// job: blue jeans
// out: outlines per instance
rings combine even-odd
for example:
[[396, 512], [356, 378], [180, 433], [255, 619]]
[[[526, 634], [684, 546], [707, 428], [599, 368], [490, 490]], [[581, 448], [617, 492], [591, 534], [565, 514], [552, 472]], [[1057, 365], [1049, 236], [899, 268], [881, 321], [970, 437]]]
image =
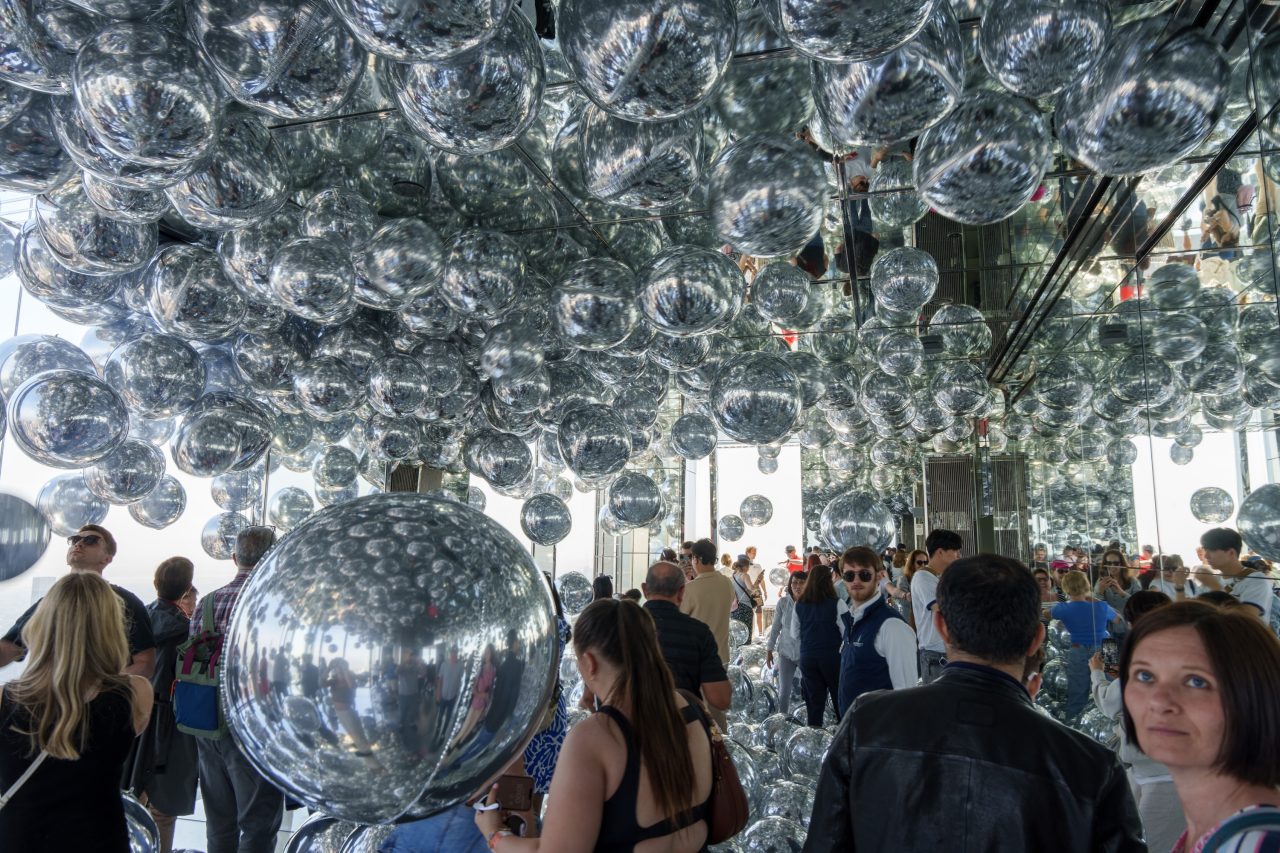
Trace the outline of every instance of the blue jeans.
[[1090, 700], [1090, 672], [1088, 664], [1090, 659], [1098, 650], [1098, 646], [1079, 645], [1073, 643], [1067, 651], [1066, 659], [1067, 685], [1067, 692], [1064, 712], [1067, 719], [1072, 720], [1084, 710]]
[[379, 853], [488, 853], [488, 843], [474, 823], [474, 811], [467, 805], [458, 805], [426, 819], [399, 825], [379, 848]]

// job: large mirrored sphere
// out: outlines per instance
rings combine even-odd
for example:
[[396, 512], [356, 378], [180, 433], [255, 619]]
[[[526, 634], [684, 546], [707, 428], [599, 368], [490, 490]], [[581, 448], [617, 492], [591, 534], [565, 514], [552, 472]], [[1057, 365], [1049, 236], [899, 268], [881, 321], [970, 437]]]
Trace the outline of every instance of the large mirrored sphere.
[[1166, 166], [1193, 152], [1212, 130], [1225, 109], [1231, 76], [1224, 51], [1208, 34], [1196, 28], [1171, 26], [1171, 19], [1160, 15], [1120, 27], [1114, 32], [1100, 61], [1078, 85], [1068, 88], [1058, 102], [1053, 123], [1065, 152], [1105, 176], [1134, 174]]
[[336, 242], [318, 237], [299, 237], [281, 246], [274, 256], [270, 268], [270, 284], [275, 300], [289, 312], [305, 319], [324, 324], [340, 323], [350, 317], [356, 308], [353, 298], [355, 275], [348, 252]]
[[43, 464], [58, 468], [82, 468], [105, 458], [127, 438], [129, 423], [128, 412], [119, 394], [104, 382], [89, 374], [67, 370], [54, 370], [38, 374], [15, 390], [8, 403], [8, 422], [13, 439], [25, 454]]
[[41, 373], [57, 370], [80, 372], [92, 376], [96, 373], [93, 361], [79, 348], [64, 339], [46, 335], [25, 335], [8, 339], [3, 346], [7, 351], [0, 360], [0, 392], [9, 397], [24, 383]]
[[1200, 278], [1194, 267], [1183, 263], [1166, 263], [1153, 270], [1145, 288], [1145, 295], [1157, 310], [1168, 311], [1193, 307], [1196, 303], [1196, 298], [1201, 288]]
[[82, 179], [76, 177], [36, 197], [35, 209], [37, 222], [41, 235], [57, 263], [69, 270], [87, 275], [108, 275], [128, 273], [143, 268], [151, 258], [157, 246], [158, 228], [154, 223], [135, 224], [116, 220], [98, 210], [84, 193]]
[[642, 0], [565, 0], [560, 4], [557, 26], [558, 43], [582, 91], [603, 110], [622, 119], [638, 122], [671, 120], [699, 107], [716, 89], [734, 52], [737, 16], [733, 0], [677, 0], [656, 4]]
[[1266, 484], [1253, 490], [1241, 503], [1237, 515], [1236, 525], [1247, 547], [1253, 550], [1266, 559], [1273, 561], [1280, 560], [1280, 484]]
[[783, 440], [797, 424], [802, 396], [800, 381], [793, 369], [781, 357], [763, 353], [744, 353], [729, 358], [717, 373], [710, 390], [711, 409], [717, 425], [732, 438], [752, 444], [766, 444]]
[[108, 455], [84, 471], [85, 482], [91, 492], [112, 504], [127, 505], [148, 495], [159, 483], [165, 471], [165, 459], [159, 448], [148, 442], [130, 439], [120, 445]]
[[360, 276], [356, 286], [355, 297], [357, 301], [379, 310], [392, 310], [429, 291], [443, 273], [443, 246], [437, 233], [421, 220], [406, 218], [388, 221], [373, 234], [360, 257], [357, 265]]
[[90, 492], [80, 471], [56, 476], [45, 483], [37, 493], [36, 506], [49, 522], [55, 535], [69, 536], [88, 524], [97, 524], [105, 520], [110, 505]]
[[948, 355], [956, 357], [980, 357], [986, 354], [992, 344], [992, 335], [991, 330], [981, 312], [975, 307], [962, 304], [945, 305], [936, 312], [930, 320], [929, 331], [940, 335], [943, 341], [944, 348]]
[[736, 142], [721, 153], [712, 168], [709, 185], [709, 201], [717, 234], [737, 251], [760, 257], [776, 257], [795, 254], [804, 247], [818, 230], [823, 218], [823, 195], [826, 191], [826, 182], [821, 163], [814, 152], [799, 140], [779, 135], [754, 134]]
[[[406, 814], [427, 815], [458, 804], [481, 792], [524, 746], [529, 727], [543, 714], [553, 687], [560, 656], [550, 592], [525, 548], [496, 522], [458, 502], [414, 493], [383, 493], [329, 507], [313, 515], [268, 553], [244, 588], [229, 629], [224, 679], [229, 692], [245, 698], [229, 712], [228, 723], [241, 750], [267, 779], [312, 809], [358, 823], [384, 823]], [[457, 696], [473, 697], [481, 684], [490, 685], [491, 699], [478, 715], [471, 714], [471, 702], [445, 702], [442, 693], [431, 697], [427, 717], [439, 724], [426, 729], [405, 728], [398, 707], [363, 689], [307, 691], [305, 676], [259, 691], [258, 661], [281, 656], [291, 672], [316, 673], [323, 683], [365, 685], [391, 668], [434, 665], [457, 676]], [[321, 724], [334, 736], [320, 738]]]
[[572, 524], [571, 512], [565, 502], [558, 496], [547, 493], [538, 493], [527, 499], [522, 506], [520, 517], [521, 528], [525, 535], [537, 545], [552, 546], [563, 540], [569, 534]]
[[612, 515], [622, 524], [629, 527], [636, 527], [648, 525], [659, 519], [665, 511], [665, 505], [657, 484], [648, 475], [635, 471], [627, 471], [614, 480], [607, 489], [607, 504]]
[[700, 177], [704, 164], [702, 115], [698, 113], [667, 122], [637, 123], [612, 116], [598, 108], [590, 107], [584, 113], [580, 125], [580, 135], [582, 179], [587, 192], [598, 201], [639, 209], [666, 208], [684, 201]]
[[253, 470], [227, 472], [211, 479], [210, 488], [212, 499], [224, 511], [239, 511], [252, 508], [261, 497], [263, 485], [263, 475], [261, 471]]
[[607, 258], [591, 258], [577, 262], [569, 268], [553, 292], [550, 313], [556, 331], [568, 344], [583, 350], [604, 350], [619, 344], [634, 330], [640, 318], [636, 305], [636, 277], [630, 268], [618, 261]]
[[210, 557], [220, 560], [230, 559], [233, 555], [237, 536], [244, 529], [251, 525], [250, 519], [237, 512], [225, 512], [212, 517], [203, 527], [201, 535], [201, 546]]
[[1111, 21], [1110, 4], [1104, 0], [1077, 0], [1068, 4], [1050, 0], [994, 0], [983, 8], [979, 40], [981, 58], [988, 72], [1009, 90], [1032, 100], [1058, 93], [1082, 77], [1100, 59], [1110, 31]]
[[797, 266], [783, 261], [776, 261], [766, 265], [758, 271], [751, 285], [752, 304], [762, 316], [785, 327], [792, 328], [800, 321], [807, 319], [813, 314], [812, 305], [821, 301], [820, 286], [814, 284], [810, 276]]
[[807, 0], [763, 0], [762, 5], [778, 31], [793, 47], [812, 58], [832, 63], [865, 61], [883, 56], [908, 41], [922, 29], [937, 3], [926, 0]]
[[118, 391], [131, 411], [140, 416], [165, 418], [187, 411], [201, 396], [205, 383], [205, 365], [198, 353], [183, 339], [174, 335], [144, 334], [121, 343], [104, 363], [102, 370], [103, 379]]
[[350, 30], [369, 51], [397, 62], [412, 62], [453, 56], [475, 47], [492, 37], [510, 9], [512, 0], [450, 0], [444, 3], [411, 2], [407, 3], [365, 2], [361, 0], [334, 0], [330, 4]]
[[0, 494], [0, 581], [11, 579], [25, 572], [39, 560], [48, 546], [51, 535], [51, 524], [44, 514], [35, 506], [16, 496], [9, 494]]
[[640, 312], [648, 322], [664, 334], [678, 336], [696, 335], [722, 328], [737, 314], [744, 286], [743, 277], [732, 260], [721, 252], [692, 246], [676, 246], [665, 250], [653, 258], [638, 274], [640, 281], [638, 301]]
[[557, 576], [556, 583], [560, 595], [563, 608], [568, 615], [575, 616], [583, 610], [593, 599], [593, 589], [591, 581], [584, 575], [575, 571], [571, 571]]
[[878, 254], [871, 268], [871, 288], [877, 304], [897, 312], [916, 312], [932, 299], [938, 283], [937, 265], [932, 256], [926, 252], [912, 247], [899, 247]]
[[839, 64], [818, 61], [811, 64], [816, 112], [832, 139], [844, 146], [885, 145], [913, 138], [945, 117], [957, 105], [964, 87], [964, 60], [959, 23], [947, 3], [939, 3], [919, 35], [888, 54], [871, 60]]
[[855, 546], [866, 546], [878, 552], [889, 546], [894, 541], [895, 529], [893, 513], [872, 494], [867, 492], [853, 491], [838, 496], [829, 501], [822, 511], [820, 518], [820, 530], [823, 541], [827, 547], [839, 552]]
[[1223, 489], [1216, 487], [1202, 487], [1193, 492], [1190, 499], [1190, 508], [1196, 519], [1207, 524], [1216, 524], [1227, 521], [1235, 510], [1234, 500], [1231, 495]]
[[708, 416], [696, 412], [683, 415], [673, 423], [670, 434], [670, 441], [672, 449], [677, 455], [686, 460], [695, 460], [708, 457], [715, 448], [718, 438], [716, 423]]
[[486, 319], [498, 316], [511, 306], [522, 286], [525, 272], [525, 254], [517, 242], [507, 235], [488, 230], [470, 229], [459, 232], [447, 243], [445, 272], [438, 285], [438, 293], [453, 310], [463, 315]]
[[165, 168], [197, 165], [216, 143], [223, 103], [213, 79], [198, 56], [195, 46], [178, 33], [147, 24], [118, 23], [101, 30], [78, 51], [71, 83], [78, 111], [104, 147], [120, 158], [137, 164]]
[[237, 328], [246, 315], [247, 303], [242, 293], [224, 272], [218, 254], [198, 246], [172, 244], [162, 248], [148, 266], [144, 274], [148, 308], [152, 317], [164, 331], [188, 339], [215, 341], [225, 337]]
[[1051, 142], [1043, 120], [1035, 108], [1014, 96], [991, 92], [976, 92], [967, 96], [946, 118], [928, 130], [918, 143], [914, 166], [915, 181], [922, 198], [936, 210], [957, 221], [974, 225], [987, 225], [1006, 219], [1028, 202], [1039, 187], [1051, 157]]
[[763, 495], [756, 494], [747, 496], [741, 503], [739, 513], [745, 525], [756, 527], [768, 524], [773, 514], [773, 507], [771, 501]]
[[542, 97], [545, 75], [542, 52], [532, 26], [524, 14], [508, 14], [490, 39], [458, 55], [400, 66], [394, 73], [400, 83], [395, 93], [405, 122], [433, 145], [451, 153], [469, 155], [488, 153], [509, 146], [534, 123]]
[[717, 536], [719, 540], [726, 542], [735, 542], [741, 539], [745, 531], [745, 526], [742, 518], [736, 515], [731, 514], [721, 517], [717, 525]]
[[566, 414], [558, 430], [557, 441], [561, 456], [569, 469], [586, 481], [598, 480], [621, 471], [630, 456], [632, 448], [630, 430], [615, 410], [608, 406], [599, 404], [582, 404], [574, 407]]
[[268, 501], [268, 515], [273, 525], [282, 531], [291, 531], [314, 512], [314, 501], [306, 491], [296, 487], [285, 487], [275, 492]]

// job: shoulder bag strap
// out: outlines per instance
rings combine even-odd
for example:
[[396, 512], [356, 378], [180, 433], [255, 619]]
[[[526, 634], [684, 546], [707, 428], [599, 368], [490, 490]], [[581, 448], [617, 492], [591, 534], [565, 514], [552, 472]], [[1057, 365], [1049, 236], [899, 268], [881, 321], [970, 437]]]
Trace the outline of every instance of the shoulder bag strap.
[[[4, 793], [0, 798], [0, 809], [2, 809], [18, 792], [35, 772], [48, 756], [47, 750], [42, 750], [39, 754], [23, 773]], [[0, 692], [4, 688], [0, 685]]]
[[1238, 814], [1224, 821], [1213, 833], [1207, 841], [1200, 853], [1217, 853], [1225, 843], [1240, 834], [1255, 830], [1266, 830], [1280, 833], [1280, 807], [1265, 805], [1242, 814]]
[[216, 595], [216, 590], [208, 595], [202, 606], [202, 630], [206, 633], [211, 633], [215, 630], [214, 609], [214, 599]]

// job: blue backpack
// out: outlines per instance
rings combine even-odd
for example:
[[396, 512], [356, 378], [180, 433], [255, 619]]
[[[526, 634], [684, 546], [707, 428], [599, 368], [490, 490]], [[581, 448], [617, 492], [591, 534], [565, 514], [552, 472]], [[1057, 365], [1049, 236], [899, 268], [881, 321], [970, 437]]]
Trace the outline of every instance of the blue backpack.
[[214, 595], [210, 594], [202, 603], [202, 630], [177, 648], [175, 679], [172, 688], [172, 700], [177, 729], [195, 736], [210, 739], [220, 738], [228, 731], [220, 709], [219, 688], [221, 659], [223, 648], [223, 635], [215, 629], [213, 610]]

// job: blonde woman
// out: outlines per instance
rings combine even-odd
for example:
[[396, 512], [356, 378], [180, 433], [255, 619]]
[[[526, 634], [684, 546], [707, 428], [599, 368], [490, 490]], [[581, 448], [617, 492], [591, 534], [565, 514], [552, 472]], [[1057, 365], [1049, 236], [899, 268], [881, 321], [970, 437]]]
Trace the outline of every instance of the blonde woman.
[[9, 790], [34, 762], [41, 761], [0, 814], [0, 851], [91, 850], [97, 853], [127, 853], [129, 846], [120, 789], [122, 770], [134, 738], [144, 730], [151, 715], [153, 692], [148, 679], [122, 673], [129, 661], [123, 602], [102, 577], [89, 572], [74, 572], [56, 581], [23, 629], [21, 637], [30, 654], [25, 672], [0, 690], [0, 792]]
[[1088, 661], [1100, 648], [1102, 640], [1110, 636], [1108, 626], [1122, 618], [1107, 602], [1093, 600], [1088, 575], [1079, 571], [1070, 571], [1063, 577], [1062, 588], [1069, 601], [1054, 606], [1050, 611], [1050, 617], [1061, 622], [1069, 633], [1071, 644], [1066, 656], [1067, 688], [1065, 711], [1067, 719], [1072, 720], [1083, 711], [1089, 700], [1090, 684]]

